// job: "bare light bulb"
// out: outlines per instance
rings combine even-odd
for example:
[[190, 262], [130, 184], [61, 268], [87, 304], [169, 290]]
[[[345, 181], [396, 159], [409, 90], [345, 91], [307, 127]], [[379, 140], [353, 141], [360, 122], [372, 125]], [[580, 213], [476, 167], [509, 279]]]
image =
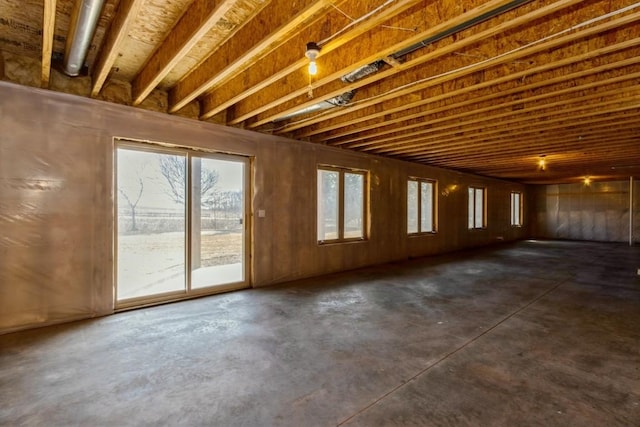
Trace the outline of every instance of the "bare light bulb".
[[315, 42], [307, 43], [305, 54], [305, 56], [309, 59], [308, 72], [310, 76], [316, 75], [318, 70], [317, 71], [316, 59], [320, 52], [320, 48]]
[[317, 65], [314, 59], [313, 61], [310, 61], [308, 67], [308, 71], [309, 75], [314, 76], [317, 74]]

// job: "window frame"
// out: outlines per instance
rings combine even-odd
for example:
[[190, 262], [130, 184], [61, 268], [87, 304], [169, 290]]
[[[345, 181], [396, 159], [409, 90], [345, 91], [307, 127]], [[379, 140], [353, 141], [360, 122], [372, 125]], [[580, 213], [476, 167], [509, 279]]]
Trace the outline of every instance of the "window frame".
[[[482, 230], [487, 228], [487, 189], [486, 187], [470, 185], [467, 192], [468, 197], [468, 201], [467, 205], [468, 209], [468, 230]], [[477, 209], [476, 211], [477, 203], [477, 194], [478, 190], [482, 191], [482, 207], [481, 214], [482, 212], [481, 223], [480, 227], [477, 224]], [[473, 205], [473, 225], [469, 224], [469, 208]], [[473, 204], [471, 202], [471, 190], [473, 190]]]
[[[251, 239], [251, 232], [252, 228], [250, 199], [252, 199], [253, 190], [251, 186], [253, 157], [239, 154], [232, 154], [211, 150], [202, 150], [192, 147], [125, 137], [113, 137], [112, 191], [117, 192], [118, 184], [118, 149], [158, 154], [175, 155], [185, 158], [185, 197], [184, 216], [185, 220], [184, 251], [185, 285], [184, 289], [165, 293], [153, 294], [128, 298], [119, 298], [118, 291], [118, 216], [119, 202], [116, 194], [113, 203], [113, 251], [114, 258], [112, 274], [113, 280], [112, 284], [114, 289], [113, 298], [114, 310], [119, 311], [145, 306], [177, 301], [242, 289], [250, 288], [252, 284]], [[243, 206], [242, 213], [243, 235], [242, 246], [243, 268], [241, 281], [202, 287], [193, 287], [192, 280], [192, 266], [193, 242], [192, 234], [194, 218], [193, 213], [193, 185], [192, 162], [193, 158], [219, 160], [243, 163]]]
[[[319, 164], [316, 168], [316, 240], [319, 245], [367, 241], [369, 237], [369, 171], [360, 169]], [[338, 205], [337, 232], [337, 238], [333, 239], [320, 239], [319, 232], [320, 213], [319, 192], [319, 182], [318, 180], [320, 171], [334, 172], [338, 173], [338, 193], [336, 197], [336, 201]], [[363, 180], [362, 191], [362, 236], [358, 237], [344, 237], [345, 233], [345, 174], [350, 174], [361, 175]]]
[[[510, 225], [514, 227], [523, 227], [523, 205], [522, 192], [518, 191], [511, 191], [510, 196]], [[515, 196], [517, 196], [518, 202], [518, 215], [517, 222], [515, 221], [514, 202]]]
[[[415, 236], [436, 234], [438, 229], [437, 207], [438, 181], [433, 179], [410, 176], [407, 179], [406, 193], [407, 197], [407, 204], [406, 202], [407, 213], [405, 217], [406, 223], [406, 231], [408, 236]], [[431, 184], [432, 188], [431, 207], [431, 230], [422, 230], [422, 184]], [[413, 182], [417, 183], [417, 193], [416, 198], [417, 206], [416, 217], [417, 231], [409, 231], [409, 185]]]

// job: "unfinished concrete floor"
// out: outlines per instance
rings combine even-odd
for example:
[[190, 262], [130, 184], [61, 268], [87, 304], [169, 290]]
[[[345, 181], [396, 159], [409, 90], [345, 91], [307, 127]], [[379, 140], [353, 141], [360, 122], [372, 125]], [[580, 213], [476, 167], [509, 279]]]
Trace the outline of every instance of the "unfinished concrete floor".
[[273, 287], [232, 293], [118, 314], [110, 317], [0, 336], [0, 425], [66, 425], [111, 426], [120, 425], [311, 426], [474, 425], [623, 426], [640, 425], [640, 281], [635, 272], [640, 266], [640, 248], [626, 245], [546, 241], [518, 243], [376, 267]]

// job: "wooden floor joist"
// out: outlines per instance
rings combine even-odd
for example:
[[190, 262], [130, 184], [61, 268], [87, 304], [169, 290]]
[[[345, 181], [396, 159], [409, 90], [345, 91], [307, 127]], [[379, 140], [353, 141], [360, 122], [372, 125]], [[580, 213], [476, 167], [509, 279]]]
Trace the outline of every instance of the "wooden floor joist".
[[[460, 102], [448, 104], [435, 108], [431, 107], [436, 101], [452, 99], [464, 96], [487, 87], [488, 83], [468, 86], [461, 89], [437, 96], [431, 97], [400, 107], [386, 109], [378, 114], [369, 114], [357, 121], [353, 120], [346, 125], [342, 123], [320, 128], [326, 132], [340, 128], [340, 132], [326, 133], [312, 140], [316, 141], [329, 141], [337, 139], [336, 145], [363, 140], [372, 134], [377, 134], [383, 131], [367, 133], [367, 131], [381, 128], [380, 123], [364, 126], [355, 126], [373, 118], [379, 118], [383, 119], [384, 126], [390, 126], [404, 121], [427, 116], [435, 113], [449, 111], [460, 108], [470, 107], [481, 102], [491, 101], [498, 102], [500, 98], [506, 99], [511, 96], [527, 91], [531, 92], [551, 85], [576, 80], [587, 76], [591, 76], [634, 65], [640, 64], [640, 56], [633, 55], [629, 58], [621, 61], [608, 63], [599, 67], [586, 67], [582, 70], [547, 78], [531, 83], [515, 85], [515, 87], [486, 95], [471, 97]], [[550, 70], [547, 65], [518, 73], [512, 74], [500, 79], [499, 84], [517, 81], [531, 74], [541, 74]], [[592, 57], [593, 52], [569, 58], [567, 58], [556, 65], [560, 66], [575, 65]], [[625, 43], [621, 45], [614, 45], [606, 48], [607, 52], [617, 51], [628, 48], [631, 44]], [[306, 137], [321, 133], [317, 130], [295, 133], [299, 137]], [[421, 109], [419, 113], [403, 115], [405, 112], [417, 108]], [[355, 133], [359, 135], [355, 138], [339, 139]], [[636, 44], [640, 46], [640, 39], [634, 39]], [[391, 118], [392, 113], [398, 115]], [[426, 106], [430, 107], [425, 109], [420, 108]]]
[[[637, 156], [636, 122], [640, 104], [635, 87], [640, 75], [640, 4], [635, 0], [382, 0], [371, 2], [357, 0], [169, 0], [104, 0], [83, 68], [91, 78], [70, 78], [56, 72], [53, 89], [114, 102], [299, 140], [526, 182], [550, 182], [555, 179], [574, 180], [581, 163], [588, 162], [604, 176], [612, 176], [604, 162], [619, 163], [620, 155]], [[76, 0], [11, 0], [0, 3], [0, 53], [7, 65], [3, 78], [33, 86], [47, 87], [52, 71], [62, 59]], [[531, 173], [527, 166], [542, 150], [562, 159], [562, 166], [541, 177]], [[305, 48], [308, 42], [319, 43], [318, 74], [310, 79]], [[602, 161], [583, 155], [597, 145]]]
[[[397, 91], [393, 93], [380, 95], [368, 100], [366, 96], [363, 101], [354, 106], [345, 108], [351, 113], [368, 106], [382, 103], [383, 101], [409, 94], [428, 87], [432, 87], [444, 82], [451, 81], [457, 78], [494, 66], [519, 60], [523, 58], [572, 44], [579, 40], [584, 40], [602, 33], [622, 27], [640, 20], [640, 13], [634, 13], [620, 18], [562, 36], [545, 41], [538, 44], [472, 65], [460, 70], [456, 70]], [[321, 116], [323, 120], [343, 115], [345, 111], [337, 111]], [[290, 131], [302, 127], [301, 125], [284, 127], [281, 132]], [[314, 118], [303, 122], [307, 126], [315, 122]], [[263, 124], [269, 120], [255, 122]]]
[[[551, 110], [546, 114], [555, 115], [565, 112], [563, 108], [568, 105], [578, 104], [580, 109], [592, 109], [598, 103], [598, 109], [602, 109], [602, 102], [603, 98], [620, 94], [624, 91], [637, 91], [640, 95], [640, 89], [636, 89], [634, 82], [624, 87], [617, 86], [607, 91], [597, 91], [590, 95], [579, 94], [573, 98], [564, 98], [559, 101], [551, 102], [545, 98], [552, 98], [569, 93], [580, 92], [595, 88], [601, 88], [601, 83], [596, 83], [563, 90], [561, 94], [550, 93], [533, 97], [538, 99], [525, 99], [482, 109], [477, 111], [473, 110], [451, 117], [445, 117], [399, 128], [390, 136], [383, 137], [347, 144], [349, 148], [373, 147], [377, 149], [391, 147], [395, 144], [389, 142], [410, 138], [428, 133], [439, 132], [453, 129], [457, 132], [471, 130], [475, 129], [467, 125], [486, 125], [488, 122], [490, 127], [503, 124], [520, 123], [522, 114], [529, 115], [528, 120], [533, 120], [539, 116], [531, 113], [541, 110]], [[640, 72], [625, 77], [622, 81], [640, 78]], [[527, 104], [524, 108], [517, 110], [507, 108], [522, 103]], [[493, 114], [487, 114], [492, 111], [505, 109], [509, 111]], [[469, 116], [476, 117], [466, 120], [460, 120]], [[545, 101], [531, 105], [536, 100]], [[499, 120], [505, 118], [509, 119], [505, 123]]]

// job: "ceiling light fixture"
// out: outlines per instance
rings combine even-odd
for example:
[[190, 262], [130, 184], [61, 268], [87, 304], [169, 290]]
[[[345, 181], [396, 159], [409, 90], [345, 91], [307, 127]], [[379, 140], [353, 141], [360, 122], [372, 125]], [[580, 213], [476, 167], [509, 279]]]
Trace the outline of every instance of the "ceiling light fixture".
[[306, 50], [305, 55], [309, 60], [308, 71], [310, 76], [315, 76], [317, 73], [317, 68], [316, 59], [320, 52], [320, 47], [314, 42], [309, 42], [306, 46]]
[[538, 170], [541, 171], [545, 171], [546, 169], [546, 161], [545, 159], [546, 155], [540, 155], [540, 157], [538, 161]]

